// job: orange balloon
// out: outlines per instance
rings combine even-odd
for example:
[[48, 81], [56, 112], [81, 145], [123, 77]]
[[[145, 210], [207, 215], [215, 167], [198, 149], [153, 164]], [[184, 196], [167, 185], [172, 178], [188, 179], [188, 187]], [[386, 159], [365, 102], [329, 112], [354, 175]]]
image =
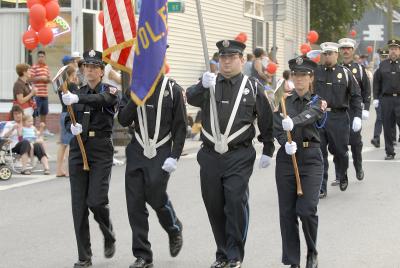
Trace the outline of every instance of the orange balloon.
[[242, 43], [246, 43], [247, 39], [247, 34], [243, 32], [240, 32], [235, 38], [235, 40]]
[[319, 35], [316, 31], [312, 30], [308, 33], [307, 38], [307, 39], [311, 44], [316, 43], [319, 37]]
[[308, 43], [304, 43], [300, 46], [300, 50], [303, 55], [307, 54], [310, 50], [311, 52], [311, 47]]
[[49, 27], [43, 27], [38, 33], [39, 41], [42, 45], [46, 46], [47, 45], [53, 41], [54, 35], [52, 29]]
[[278, 68], [276, 63], [272, 62], [268, 63], [268, 64], [266, 68], [266, 71], [271, 74], [275, 74], [277, 70], [277, 68]]
[[29, 16], [32, 20], [32, 21], [36, 23], [40, 23], [40, 22], [45, 20], [46, 16], [46, 11], [45, 7], [41, 4], [36, 4], [32, 6], [29, 11]]
[[373, 51], [373, 47], [372, 46], [368, 46], [367, 49], [367, 51], [370, 55]]
[[28, 50], [32, 50], [36, 48], [38, 44], [38, 37], [37, 33], [33, 30], [27, 30], [22, 37], [22, 41], [24, 45]]
[[33, 19], [29, 18], [29, 22], [31, 26], [31, 28], [37, 32], [39, 32], [44, 26], [45, 28], [46, 21], [44, 20], [45, 21], [36, 22], [31, 20]]
[[102, 11], [100, 11], [98, 15], [98, 20], [100, 24], [104, 27], [104, 12]]
[[350, 35], [354, 38], [357, 34], [357, 33], [354, 29], [350, 31]]
[[39, 0], [27, 0], [27, 6], [29, 10], [33, 5], [37, 4], [41, 4], [42, 2]]
[[46, 13], [46, 17], [48, 21], [51, 21], [55, 19], [59, 14], [60, 9], [59, 5], [57, 1], [50, 1], [45, 5]]

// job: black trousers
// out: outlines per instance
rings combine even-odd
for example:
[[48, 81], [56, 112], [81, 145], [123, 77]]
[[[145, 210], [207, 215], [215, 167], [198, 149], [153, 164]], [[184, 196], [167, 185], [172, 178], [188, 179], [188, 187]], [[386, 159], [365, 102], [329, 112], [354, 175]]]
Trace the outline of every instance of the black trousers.
[[321, 142], [321, 151], [323, 156], [324, 164], [324, 172], [323, 181], [321, 187], [321, 191], [327, 192], [327, 185], [329, 164], [328, 159], [328, 151], [333, 155], [334, 159], [336, 174], [337, 178], [341, 179], [347, 177], [348, 162], [349, 164], [348, 153], [348, 149], [350, 130], [350, 123], [349, 116], [347, 112], [343, 111], [344, 112], [328, 112], [328, 117], [326, 121], [325, 126], [319, 130]]
[[387, 155], [395, 155], [394, 149], [393, 142], [396, 138], [395, 136], [393, 139], [393, 128], [396, 128], [396, 122], [400, 122], [400, 96], [394, 97], [396, 96], [383, 96], [381, 106], [382, 104], [382, 111], [383, 125], [385, 144], [385, 150]]
[[319, 202], [319, 195], [323, 174], [323, 161], [321, 152], [319, 148], [313, 148], [299, 149], [296, 154], [303, 193], [303, 196], [298, 197], [296, 190], [296, 181], [291, 156], [286, 154], [284, 147], [281, 147], [278, 152], [276, 160], [276, 181], [278, 193], [280, 220], [280, 224], [282, 241], [282, 263], [286, 265], [296, 264], [300, 265], [300, 243], [298, 217], [302, 222], [303, 231], [308, 251], [307, 253], [317, 253], [316, 245], [317, 241], [318, 219], [317, 210], [317, 206]]
[[351, 110], [349, 110], [350, 124], [350, 129], [349, 144], [351, 148], [352, 155], [354, 168], [355, 168], [356, 172], [360, 172], [362, 169], [362, 151], [363, 145], [361, 133], [361, 130], [357, 132], [354, 132], [352, 128], [352, 124], [354, 117], [354, 112]]
[[115, 242], [115, 237], [110, 218], [108, 194], [111, 171], [113, 160], [113, 146], [110, 138], [88, 138], [84, 143], [90, 170], [84, 172], [82, 156], [76, 138], [72, 138], [70, 145], [69, 164], [72, 207], [73, 217], [79, 257], [80, 260], [86, 260], [90, 259], [92, 255], [90, 239], [89, 222], [88, 218], [90, 209], [94, 215], [94, 219], [98, 222], [100, 229], [104, 236], [105, 241], [110, 242]]
[[[380, 140], [380, 136], [382, 132], [383, 125], [382, 114], [382, 109], [380, 104], [376, 109], [375, 107], [376, 113], [376, 119], [374, 127], [374, 139], [379, 141]], [[393, 141], [396, 141], [396, 124], [394, 121], [393, 127], [392, 131], [393, 139]], [[397, 124], [399, 127], [400, 129], [400, 122], [397, 122]], [[382, 105], [382, 100], [381, 103]]]
[[222, 155], [209, 148], [205, 147], [201, 148], [197, 155], [197, 159], [200, 166], [201, 187], [202, 195], [217, 247], [216, 256], [216, 260], [236, 260], [243, 261], [244, 257], [244, 249], [246, 240], [249, 217], [249, 208], [248, 204], [249, 192], [248, 185], [249, 179], [253, 171], [253, 167], [256, 155], [255, 149], [251, 146], [228, 151]]
[[149, 226], [148, 219], [149, 214], [145, 204], [148, 203], [155, 211], [162, 227], [169, 234], [173, 234], [180, 231], [182, 227], [176, 215], [175, 211], [167, 194], [167, 186], [170, 175], [161, 168], [164, 162], [171, 154], [171, 144], [169, 143], [157, 149], [157, 156], [151, 159], [146, 158], [143, 154], [143, 150], [134, 139], [126, 148], [127, 163], [125, 177], [125, 185], [127, 206], [129, 221], [132, 231], [132, 252], [135, 257], [141, 257], [146, 260], [152, 262], [153, 256], [151, 249], [151, 245], [148, 239]]

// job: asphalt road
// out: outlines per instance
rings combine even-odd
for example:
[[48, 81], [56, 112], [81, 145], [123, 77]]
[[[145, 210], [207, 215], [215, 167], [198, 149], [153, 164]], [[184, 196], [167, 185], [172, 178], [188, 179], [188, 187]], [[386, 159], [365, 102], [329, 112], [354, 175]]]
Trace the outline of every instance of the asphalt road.
[[[400, 267], [400, 204], [398, 191], [400, 191], [400, 160], [384, 161], [384, 149], [371, 147], [369, 140], [372, 134], [373, 117], [363, 126], [364, 145], [364, 159], [365, 181], [358, 182], [351, 162], [349, 173], [350, 183], [347, 192], [342, 192], [336, 187], [328, 186], [328, 197], [319, 203], [319, 226], [318, 243], [320, 267], [325, 268], [391, 268]], [[64, 178], [34, 174], [29, 176], [14, 175], [11, 180], [4, 182], [0, 181], [0, 268], [72, 267], [77, 258], [77, 253], [72, 221], [69, 180]], [[154, 212], [150, 208], [150, 238], [154, 254], [154, 265], [159, 268], [208, 267], [214, 261], [215, 245], [200, 192], [199, 169], [196, 159], [196, 153], [199, 146], [198, 142], [189, 141], [185, 149], [186, 154], [179, 162], [177, 171], [171, 176], [168, 192], [178, 215], [184, 225], [184, 247], [176, 259], [169, 256], [167, 236], [159, 224]], [[243, 267], [247, 268], [284, 267], [281, 263], [281, 245], [279, 225], [277, 194], [275, 180], [275, 164], [264, 170], [259, 170], [257, 161], [250, 182], [250, 223], [246, 248], [246, 254]], [[124, 184], [124, 174], [125, 166], [115, 166], [113, 170], [109, 196], [110, 200], [111, 214], [117, 238], [117, 251], [115, 257], [109, 260], [103, 257], [103, 239], [93, 216], [90, 216], [93, 257], [93, 267], [128, 267], [134, 260], [131, 251], [131, 232], [127, 217]], [[49, 140], [51, 149], [52, 161], [55, 157], [55, 138]], [[305, 243], [302, 237], [302, 265], [305, 265]], [[118, 158], [123, 158], [123, 148], [119, 148]], [[257, 145], [257, 152], [261, 153], [261, 147]], [[334, 178], [332, 168], [329, 177]], [[54, 171], [54, 160], [52, 166]]]

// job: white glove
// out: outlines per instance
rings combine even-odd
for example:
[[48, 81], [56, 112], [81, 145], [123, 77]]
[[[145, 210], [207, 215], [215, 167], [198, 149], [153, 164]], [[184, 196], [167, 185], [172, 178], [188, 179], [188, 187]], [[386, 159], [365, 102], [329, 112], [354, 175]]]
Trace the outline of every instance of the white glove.
[[176, 170], [177, 166], [177, 159], [175, 159], [170, 157], [166, 159], [162, 167], [162, 169], [169, 173], [171, 173]]
[[294, 125], [293, 121], [292, 120], [288, 115], [286, 118], [282, 120], [282, 124], [283, 130], [287, 131], [291, 131], [293, 129]]
[[369, 111], [365, 110], [363, 110], [362, 113], [362, 120], [368, 120], [369, 116]]
[[213, 73], [209, 72], [205, 72], [202, 77], [202, 86], [205, 88], [209, 88], [213, 86], [215, 86], [216, 82], [216, 75]]
[[64, 104], [66, 105], [70, 105], [76, 103], [78, 103], [79, 99], [78, 95], [68, 92], [68, 93], [62, 95], [62, 99]]
[[287, 142], [286, 142], [285, 146], [285, 150], [288, 155], [292, 155], [296, 153], [297, 149], [297, 145], [296, 142], [292, 141], [291, 143]]
[[271, 164], [272, 160], [272, 158], [268, 156], [263, 154], [260, 159], [259, 163], [259, 167], [260, 169], [262, 168], [266, 168]]
[[379, 99], [374, 99], [373, 102], [374, 107], [377, 108], [379, 107]]
[[71, 133], [76, 136], [76, 135], [80, 135], [78, 134], [82, 133], [82, 125], [78, 123], [74, 124], [76, 125], [71, 124]]
[[361, 130], [362, 122], [361, 124], [361, 119], [358, 117], [354, 117], [353, 121], [352, 128], [354, 132], [357, 132]]

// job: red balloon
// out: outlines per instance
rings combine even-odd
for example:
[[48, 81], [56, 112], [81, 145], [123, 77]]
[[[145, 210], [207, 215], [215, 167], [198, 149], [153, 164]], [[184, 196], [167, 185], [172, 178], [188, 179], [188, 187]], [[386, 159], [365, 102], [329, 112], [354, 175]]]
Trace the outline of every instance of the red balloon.
[[56, 2], [58, 1], [50, 0], [41, 0], [41, 2], [44, 6], [45, 5], [50, 2]]
[[312, 30], [308, 33], [307, 38], [307, 39], [311, 44], [316, 43], [319, 37], [319, 35], [316, 31]]
[[41, 4], [41, 1], [39, 0], [27, 0], [27, 6], [29, 10], [33, 5], [37, 4]]
[[320, 61], [320, 55], [315, 56], [317, 57], [312, 58], [312, 61], [316, 62], [314, 63], [319, 63]]
[[354, 29], [350, 31], [350, 35], [353, 37], [354, 37], [358, 34], [357, 33]]
[[246, 43], [247, 39], [247, 34], [243, 32], [241, 32], [236, 36], [235, 40], [242, 43]]
[[268, 64], [266, 68], [266, 71], [271, 74], [275, 74], [277, 70], [277, 68], [278, 68], [276, 63], [272, 62], [268, 63]]
[[44, 21], [36, 22], [31, 20], [33, 19], [29, 18], [29, 22], [31, 26], [31, 28], [37, 32], [39, 32], [44, 26], [45, 28], [46, 21]]
[[46, 16], [47, 20], [51, 21], [55, 19], [59, 14], [60, 9], [59, 5], [57, 1], [49, 1], [45, 6], [46, 12]]
[[102, 11], [100, 11], [98, 15], [98, 20], [101, 25], [104, 26], [104, 12]]
[[303, 55], [307, 54], [310, 50], [311, 52], [311, 48], [309, 44], [308, 43], [304, 43], [300, 46], [300, 50]]
[[42, 45], [46, 46], [47, 45], [53, 41], [54, 35], [52, 29], [49, 27], [43, 27], [38, 33], [39, 41]]
[[38, 44], [38, 37], [37, 33], [33, 30], [29, 30], [25, 32], [22, 38], [22, 41], [25, 46], [28, 50], [32, 50], [36, 48]]
[[368, 46], [367, 49], [367, 51], [370, 55], [373, 51], [373, 47], [372, 46]]
[[36, 4], [32, 6], [29, 11], [29, 16], [32, 20], [32, 21], [36, 23], [40, 23], [41, 21], [45, 21], [46, 15], [46, 10], [44, 6], [40, 4]]
[[164, 69], [165, 67], [164, 71], [165, 69], [165, 74], [169, 74], [170, 70], [170, 67], [168, 63], [165, 63]]

